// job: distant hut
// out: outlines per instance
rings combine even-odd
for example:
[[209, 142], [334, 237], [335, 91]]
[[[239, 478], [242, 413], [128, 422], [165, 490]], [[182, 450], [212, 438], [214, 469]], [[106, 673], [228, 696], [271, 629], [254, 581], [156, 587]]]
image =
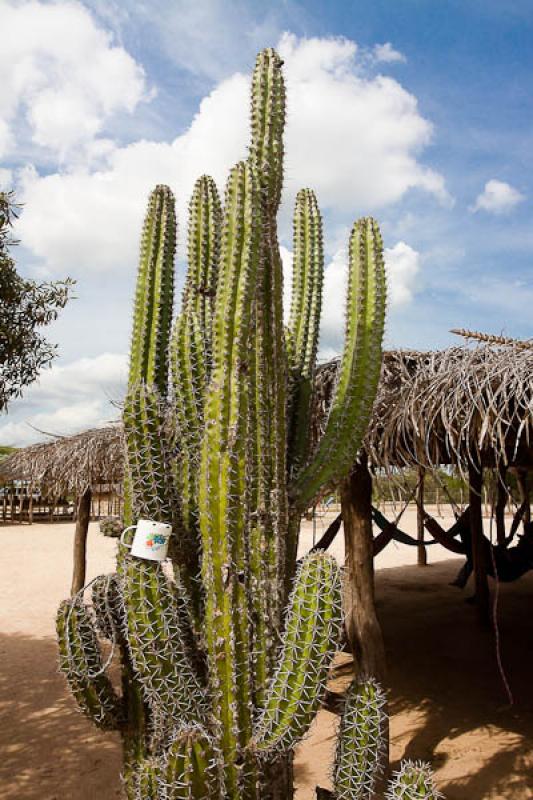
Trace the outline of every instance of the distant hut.
[[[0, 478], [6, 485], [24, 482], [29, 488], [28, 518], [31, 523], [33, 516], [33, 505], [36, 499], [35, 490], [39, 489], [39, 498], [47, 498], [51, 516], [56, 498], [72, 498], [75, 511], [76, 527], [74, 542], [74, 565], [72, 591], [76, 593], [85, 583], [86, 547], [87, 534], [93, 502], [97, 513], [102, 503], [115, 513], [119, 511], [123, 468], [122, 428], [118, 423], [103, 428], [90, 430], [71, 436], [55, 437], [48, 441], [17, 450], [0, 463]], [[22, 519], [22, 506], [19, 510]]]

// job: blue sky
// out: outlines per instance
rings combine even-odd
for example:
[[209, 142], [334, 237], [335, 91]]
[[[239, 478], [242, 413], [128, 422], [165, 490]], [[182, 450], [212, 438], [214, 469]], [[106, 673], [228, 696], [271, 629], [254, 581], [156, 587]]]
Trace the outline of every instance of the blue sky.
[[382, 223], [391, 290], [386, 345], [428, 349], [457, 342], [448, 329], [463, 326], [521, 337], [531, 337], [530, 311], [533, 301], [533, 95], [530, 90], [533, 67], [533, 9], [529, 0], [500, 2], [469, 0], [374, 0], [370, 2], [168, 2], [12, 2], [0, 0], [0, 27], [11, 32], [0, 58], [0, 185], [14, 186], [25, 205], [17, 230], [21, 243], [16, 254], [23, 273], [41, 278], [59, 278], [68, 274], [77, 279], [77, 296], [49, 334], [59, 344], [61, 357], [0, 422], [0, 443], [21, 444], [39, 438], [33, 427], [61, 434], [101, 423], [116, 416], [110, 400], [119, 400], [123, 390], [138, 236], [147, 193], [156, 182], [168, 182], [177, 195], [182, 232], [188, 192], [198, 174], [211, 171], [222, 190], [228, 167], [245, 154], [247, 134], [247, 81], [258, 48], [277, 45], [286, 60], [288, 111], [285, 201], [280, 217], [284, 262], [290, 274], [290, 209], [295, 192], [304, 184], [315, 187], [326, 223], [326, 294], [321, 344], [324, 358], [340, 349], [347, 234], [353, 218], [371, 212]]

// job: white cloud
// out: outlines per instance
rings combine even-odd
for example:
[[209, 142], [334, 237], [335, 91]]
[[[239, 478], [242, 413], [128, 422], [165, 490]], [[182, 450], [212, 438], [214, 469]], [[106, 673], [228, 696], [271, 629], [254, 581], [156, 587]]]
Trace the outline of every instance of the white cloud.
[[[441, 175], [419, 163], [416, 155], [431, 139], [431, 125], [419, 114], [416, 99], [394, 80], [381, 76], [362, 76], [356, 60], [357, 45], [345, 39], [300, 39], [285, 33], [278, 46], [285, 60], [288, 94], [285, 219], [297, 189], [308, 184], [315, 188], [322, 207], [351, 217], [396, 202], [410, 189], [419, 189], [434, 195], [441, 203], [450, 201]], [[42, 176], [34, 169], [26, 169], [22, 177], [22, 198], [26, 206], [18, 226], [18, 234], [26, 247], [56, 275], [66, 272], [131, 269], [136, 259], [141, 220], [148, 192], [156, 182], [168, 183], [176, 192], [182, 221], [193, 182], [203, 171], [212, 174], [221, 188], [229, 167], [245, 155], [248, 138], [248, 78], [238, 73], [220, 83], [201, 103], [189, 129], [171, 142], [140, 141], [125, 147], [114, 147], [108, 142], [98, 155], [98, 167], [75, 165], [66, 170]]]
[[6, 191], [12, 188], [13, 175], [12, 171], [6, 168], [0, 168], [0, 190]]
[[323, 294], [323, 302], [320, 332], [320, 351], [318, 356], [322, 359], [330, 358], [342, 351], [344, 332], [344, 323], [346, 302], [347, 280], [347, 265], [348, 261], [347, 250], [343, 248], [336, 253], [329, 264], [325, 267]]
[[524, 195], [508, 183], [494, 179], [487, 181], [482, 192], [478, 196], [474, 204], [469, 210], [476, 212], [482, 210], [492, 213], [497, 214], [507, 213], [525, 199]]
[[279, 44], [279, 50], [286, 63], [288, 103], [288, 120], [286, 140], [288, 182], [291, 189], [295, 185], [313, 185], [322, 206], [344, 211], [356, 209], [370, 211], [398, 201], [408, 190], [417, 188], [431, 193], [446, 204], [450, 200], [442, 176], [419, 163], [415, 155], [431, 140], [432, 125], [419, 114], [416, 98], [405, 90], [396, 80], [380, 75], [373, 77], [361, 76], [357, 68], [355, 43], [343, 39], [300, 39], [290, 34], [284, 34]]
[[128, 5], [133, 5], [137, 14], [144, 18], [146, 26], [154, 25], [162, 49], [170, 60], [194, 75], [217, 81], [234, 71], [244, 61], [252, 64], [256, 52], [267, 44], [277, 41], [280, 31], [277, 9], [270, 3], [247, 2], [243, 0], [194, 0], [173, 0], [167, 3], [150, 0], [129, 0]]
[[420, 270], [420, 253], [401, 240], [391, 248], [385, 248], [384, 252], [388, 283], [388, 300], [391, 307], [403, 306], [412, 300], [415, 289], [415, 280]]
[[[74, 2], [11, 2], [4, 0], [0, 6], [0, 27], [5, 33], [0, 51], [0, 154], [9, 155], [26, 130], [32, 143], [50, 150], [61, 159], [74, 154], [78, 148], [89, 143], [99, 134], [108, 118], [117, 112], [132, 112], [145, 94], [144, 71], [123, 48], [113, 44], [111, 35], [97, 26], [89, 13], [81, 4]], [[16, 124], [17, 136], [12, 135]]]
[[[339, 353], [342, 348], [344, 332], [344, 314], [346, 301], [348, 262], [347, 249], [341, 248], [326, 267], [325, 271], [321, 331], [320, 358], [328, 358]], [[411, 301], [415, 292], [415, 280], [420, 268], [420, 253], [401, 240], [391, 248], [386, 248], [384, 252], [387, 274], [388, 307], [393, 308], [403, 307]]]
[[230, 166], [245, 155], [248, 137], [247, 104], [248, 83], [244, 76], [236, 75], [221, 84], [203, 101], [188, 130], [170, 143], [142, 140], [125, 147], [110, 148], [103, 156], [105, 165], [94, 171], [82, 167], [41, 177], [34, 168], [26, 168], [21, 176], [21, 197], [26, 207], [17, 225], [17, 235], [34, 254], [44, 260], [51, 271], [57, 275], [74, 267], [74, 272], [131, 269], [136, 261], [141, 224], [149, 191], [158, 183], [167, 183], [176, 191], [181, 219], [180, 230], [185, 230], [183, 214], [195, 180], [204, 172], [211, 174], [221, 187]]
[[374, 58], [378, 61], [387, 63], [402, 62], [406, 62], [406, 57], [400, 52], [394, 48], [390, 42], [387, 42], [382, 44], [378, 44], [374, 46], [373, 51]]
[[23, 398], [11, 406], [6, 422], [0, 425], [0, 443], [15, 446], [22, 446], [42, 439], [43, 435], [37, 431], [63, 435], [77, 432], [116, 419], [120, 412], [111, 404], [122, 399], [127, 373], [127, 356], [110, 353], [104, 353], [94, 358], [82, 358], [65, 366], [55, 363], [50, 369], [43, 372], [38, 382], [27, 389]]

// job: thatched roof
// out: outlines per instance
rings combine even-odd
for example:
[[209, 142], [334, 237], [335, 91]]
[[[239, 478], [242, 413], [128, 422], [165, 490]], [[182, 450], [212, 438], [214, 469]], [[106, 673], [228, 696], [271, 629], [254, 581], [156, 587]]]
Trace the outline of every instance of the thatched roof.
[[[498, 464], [533, 466], [533, 350], [517, 341], [506, 346], [482, 345], [474, 347], [456, 347], [434, 352], [390, 351], [385, 353], [380, 384], [369, 431], [365, 441], [365, 448], [374, 466], [387, 468], [420, 464], [431, 468], [443, 464], [455, 464], [465, 473], [470, 463], [492, 466]], [[317, 422], [324, 420], [336, 375], [336, 362], [330, 362], [319, 369], [316, 415]]]
[[[385, 353], [380, 384], [365, 447], [374, 466], [388, 468], [421, 464], [429, 468], [448, 463], [455, 464], [465, 473], [471, 460], [492, 466], [500, 462], [533, 467], [533, 348], [512, 342], [504, 345], [484, 344], [474, 347], [456, 347], [437, 352], [389, 351]], [[123, 453], [120, 424], [116, 424], [21, 449], [0, 464], [0, 477], [5, 480], [25, 478], [56, 491], [81, 491], [88, 485], [121, 481], [123, 473]], [[331, 361], [318, 368], [314, 420], [316, 432], [323, 428], [336, 376], [338, 361]]]
[[56, 437], [48, 441], [20, 449], [1, 462], [0, 467], [0, 478], [4, 481], [23, 479], [31, 480], [34, 484], [58, 494], [68, 492], [80, 493], [88, 487], [104, 483], [121, 482], [123, 475], [123, 460], [122, 429], [119, 424], [113, 424], [103, 428], [93, 429], [71, 436]]

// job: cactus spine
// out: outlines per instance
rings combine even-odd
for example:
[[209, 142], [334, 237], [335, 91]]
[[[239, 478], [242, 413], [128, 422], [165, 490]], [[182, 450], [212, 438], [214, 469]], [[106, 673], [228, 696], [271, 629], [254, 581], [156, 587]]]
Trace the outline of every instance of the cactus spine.
[[324, 438], [311, 452], [308, 424], [318, 341], [323, 269], [321, 217], [312, 191], [299, 192], [295, 212], [295, 270], [289, 331], [283, 330], [282, 269], [275, 222], [282, 189], [285, 94], [281, 60], [272, 49], [259, 54], [252, 82], [252, 139], [248, 159], [237, 164], [229, 174], [222, 211], [214, 181], [205, 175], [196, 183], [189, 210], [188, 270], [180, 312], [170, 337], [175, 239], [174, 201], [170, 189], [160, 186], [152, 193], [143, 234], [134, 316], [129, 383], [124, 409], [127, 524], [143, 516], [173, 525], [173, 579], [159, 563], [135, 558], [120, 546], [116, 575], [98, 579], [93, 588], [94, 621], [100, 634], [118, 644], [123, 668], [123, 697], [118, 699], [100, 664], [96, 638], [87, 634], [89, 612], [79, 597], [62, 606], [58, 618], [61, 664], [81, 707], [99, 724], [117, 726], [123, 731], [125, 747], [124, 786], [129, 800], [205, 800], [285, 800], [292, 796], [291, 765], [293, 747], [305, 735], [319, 707], [341, 627], [340, 579], [337, 564], [323, 552], [306, 556], [297, 569], [296, 554], [300, 516], [324, 485], [341, 477], [355, 458], [373, 401], [380, 365], [385, 295], [382, 246], [377, 223], [367, 218], [355, 224], [351, 238], [345, 346], [338, 385]]

